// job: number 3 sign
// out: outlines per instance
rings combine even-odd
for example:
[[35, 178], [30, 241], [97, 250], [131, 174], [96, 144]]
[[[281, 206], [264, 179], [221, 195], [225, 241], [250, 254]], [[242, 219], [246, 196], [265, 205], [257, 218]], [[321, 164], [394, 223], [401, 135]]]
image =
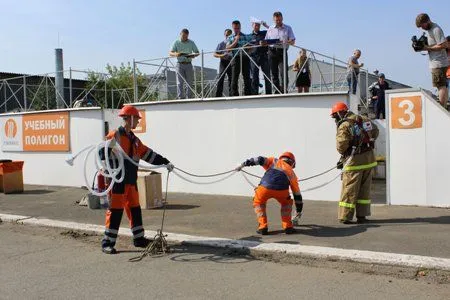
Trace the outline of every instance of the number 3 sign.
[[391, 125], [393, 129], [403, 129], [422, 128], [422, 96], [411, 96], [409, 97], [401, 97], [391, 98]]

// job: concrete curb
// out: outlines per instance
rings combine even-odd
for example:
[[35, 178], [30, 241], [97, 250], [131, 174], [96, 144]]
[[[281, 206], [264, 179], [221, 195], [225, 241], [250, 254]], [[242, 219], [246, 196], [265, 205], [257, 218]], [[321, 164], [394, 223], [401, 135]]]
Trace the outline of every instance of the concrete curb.
[[[167, 242], [200, 246], [237, 249], [266, 253], [281, 254], [329, 260], [340, 260], [364, 263], [419, 268], [434, 269], [450, 271], [450, 259], [444, 258], [381, 252], [314, 246], [297, 245], [274, 243], [262, 243], [253, 241], [237, 240], [222, 238], [206, 237], [172, 233], [167, 233]], [[45, 219], [41, 219], [25, 216], [4, 214], [0, 214], [0, 219], [4, 222], [9, 222], [27, 225], [40, 226], [76, 230], [103, 234], [105, 228], [100, 225]], [[129, 229], [121, 228], [119, 234], [123, 236], [132, 236]], [[146, 236], [151, 239], [157, 234], [156, 231], [146, 230]]]

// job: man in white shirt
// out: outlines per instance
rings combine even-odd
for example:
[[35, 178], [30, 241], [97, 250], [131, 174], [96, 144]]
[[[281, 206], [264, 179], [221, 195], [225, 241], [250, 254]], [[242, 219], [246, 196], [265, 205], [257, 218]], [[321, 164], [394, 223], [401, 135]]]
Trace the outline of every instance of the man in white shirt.
[[[272, 81], [275, 86], [275, 93], [287, 93], [288, 81], [287, 75], [288, 71], [288, 59], [287, 52], [289, 45], [295, 45], [295, 36], [291, 27], [283, 23], [283, 17], [281, 12], [275, 12], [273, 15], [274, 25], [269, 28], [266, 35], [266, 40], [279, 39], [280, 43], [269, 46], [269, 61], [272, 77]], [[281, 74], [281, 86], [280, 83], [280, 72]]]

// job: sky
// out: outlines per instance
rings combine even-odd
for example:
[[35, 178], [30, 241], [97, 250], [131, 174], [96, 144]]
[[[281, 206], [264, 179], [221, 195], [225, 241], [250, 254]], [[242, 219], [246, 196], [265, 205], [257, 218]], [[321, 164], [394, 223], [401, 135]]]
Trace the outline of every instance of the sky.
[[[296, 36], [296, 45], [344, 60], [348, 59], [356, 47], [362, 50], [361, 62], [371, 71], [377, 69], [386, 74], [387, 78], [416, 87], [431, 89], [431, 76], [428, 67], [428, 57], [414, 52], [411, 47], [411, 35], [421, 35], [421, 30], [415, 27], [415, 17], [422, 12], [428, 13], [433, 21], [440, 25], [446, 35], [450, 35], [450, 0], [379, 0], [375, 1], [335, 0], [296, 1], [288, 0], [266, 1], [240, 0], [216, 1], [208, 0], [191, 1], [95, 0], [8, 0], [1, 0], [0, 33], [2, 37], [0, 45], [0, 72], [35, 74], [54, 72], [55, 66], [54, 49], [60, 47], [64, 50], [64, 69], [104, 71], [107, 64], [117, 65], [135, 60], [143, 60], [167, 56], [170, 47], [182, 28], [190, 29], [190, 38], [204, 51], [212, 51], [223, 38], [224, 29], [230, 27], [233, 20], [237, 19], [241, 21], [244, 34], [251, 32], [250, 16], [256, 17], [271, 23], [273, 11], [282, 11], [284, 22], [292, 27]], [[204, 64], [216, 68], [217, 61], [207, 56]], [[142, 65], [142, 72], [151, 71]]]

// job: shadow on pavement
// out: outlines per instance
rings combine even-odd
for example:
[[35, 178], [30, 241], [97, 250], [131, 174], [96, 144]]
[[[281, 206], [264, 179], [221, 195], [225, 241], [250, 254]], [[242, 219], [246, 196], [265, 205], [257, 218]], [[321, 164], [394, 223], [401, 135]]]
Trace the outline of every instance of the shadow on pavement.
[[372, 228], [381, 227], [378, 225], [373, 224], [350, 225], [347, 227], [335, 227], [325, 226], [313, 224], [305, 224], [296, 228], [297, 230], [297, 234], [312, 236], [317, 237], [340, 237], [353, 236], [367, 231], [367, 229]]
[[262, 239], [263, 238], [259, 235], [254, 235], [250, 236], [237, 239], [239, 240], [251, 241], [256, 242], [263, 242]]
[[[198, 208], [201, 206], [199, 205], [192, 205], [174, 204], [167, 204], [166, 206], [166, 210], [189, 210], [193, 209]], [[163, 208], [159, 208], [160, 210]]]
[[185, 263], [206, 262], [210, 262], [230, 264], [238, 264], [247, 263], [255, 260], [255, 258], [249, 254], [249, 250], [231, 249], [219, 249], [215, 248], [195, 247], [186, 247], [179, 245], [171, 246], [171, 261]]
[[370, 220], [370, 224], [394, 224], [411, 223], [409, 224], [416, 223], [420, 223], [441, 224], [450, 224], [450, 216], [441, 216], [437, 217], [430, 217], [420, 218], [422, 217], [414, 218], [403, 218], [387, 219], [372, 219]]

